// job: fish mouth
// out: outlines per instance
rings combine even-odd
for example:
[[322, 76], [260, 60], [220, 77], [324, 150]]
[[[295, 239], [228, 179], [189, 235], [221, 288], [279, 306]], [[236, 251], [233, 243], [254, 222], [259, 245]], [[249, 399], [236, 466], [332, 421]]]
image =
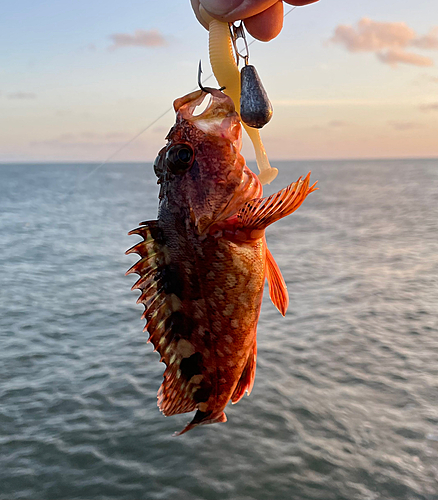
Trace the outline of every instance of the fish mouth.
[[[220, 90], [211, 88], [208, 88], [195, 91], [183, 97], [176, 99], [173, 104], [175, 111], [179, 117], [188, 121], [207, 134], [214, 135], [229, 139], [234, 143], [240, 134], [240, 117], [236, 110], [233, 102], [231, 98]], [[202, 105], [207, 96], [209, 101], [205, 109], [199, 114], [195, 114], [198, 106]]]

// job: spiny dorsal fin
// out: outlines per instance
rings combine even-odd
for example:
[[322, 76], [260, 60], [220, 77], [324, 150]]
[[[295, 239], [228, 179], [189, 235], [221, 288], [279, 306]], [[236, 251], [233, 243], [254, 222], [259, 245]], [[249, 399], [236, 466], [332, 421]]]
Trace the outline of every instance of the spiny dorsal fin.
[[256, 367], [257, 347], [256, 340], [254, 340], [253, 348], [249, 354], [247, 362], [237, 385], [232, 395], [231, 399], [233, 404], [237, 403], [243, 396], [246, 390], [248, 395], [251, 393], [254, 383]]
[[167, 264], [167, 253], [162, 233], [158, 225], [158, 221], [148, 221], [142, 222], [140, 227], [129, 232], [128, 235], [137, 234], [144, 239], [125, 252], [127, 254], [136, 253], [140, 256], [140, 260], [129, 269], [126, 274], [137, 273], [140, 277], [132, 287], [132, 290], [138, 289], [142, 292], [138, 298], [137, 303], [142, 303], [145, 308], [142, 318], [147, 320], [146, 328], [150, 334], [149, 341], [152, 342], [156, 350], [159, 350], [159, 343], [162, 337], [165, 333], [165, 320], [173, 312], [167, 307], [169, 301], [164, 291], [162, 281], [156, 279], [158, 274]]
[[150, 333], [148, 341], [152, 343], [161, 356], [161, 360], [165, 363], [167, 367], [164, 373], [164, 380], [158, 392], [158, 406], [166, 416], [195, 410], [198, 403], [194, 398], [196, 391], [202, 387], [202, 376], [198, 375], [197, 365], [202, 361], [197, 359], [201, 353], [195, 353], [195, 349], [186, 337], [191, 333], [194, 327], [193, 320], [182, 312], [182, 301], [178, 296], [181, 280], [177, 266], [171, 262], [162, 232], [158, 225], [158, 221], [146, 221], [138, 228], [128, 234], [139, 234], [144, 239], [128, 250], [127, 254], [136, 253], [140, 256], [140, 260], [130, 268], [126, 274], [137, 273], [141, 278], [131, 287], [142, 291], [136, 303], [143, 303], [145, 308], [142, 318], [146, 320], [145, 330]]
[[285, 316], [289, 302], [289, 298], [286, 284], [279, 268], [268, 248], [266, 248], [266, 276], [269, 288], [269, 294], [272, 302], [282, 315]]
[[264, 229], [269, 225], [292, 213], [298, 209], [308, 195], [315, 190], [316, 183], [309, 187], [310, 175], [310, 171], [304, 180], [300, 177], [296, 182], [291, 184], [284, 189], [266, 198], [253, 199], [246, 203], [242, 209], [238, 212], [239, 225], [248, 229]]

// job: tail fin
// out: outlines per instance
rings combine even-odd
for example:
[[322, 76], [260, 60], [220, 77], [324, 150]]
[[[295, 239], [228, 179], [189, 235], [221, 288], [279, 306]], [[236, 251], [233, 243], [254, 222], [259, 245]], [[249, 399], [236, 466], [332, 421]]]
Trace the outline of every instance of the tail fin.
[[202, 412], [198, 410], [195, 415], [192, 421], [186, 425], [186, 427], [181, 431], [174, 434], [174, 436], [179, 436], [187, 432], [195, 427], [199, 425], [204, 425], [216, 423], [222, 423], [227, 421], [227, 417], [223, 411], [221, 411], [214, 413], [213, 411], [207, 412]]

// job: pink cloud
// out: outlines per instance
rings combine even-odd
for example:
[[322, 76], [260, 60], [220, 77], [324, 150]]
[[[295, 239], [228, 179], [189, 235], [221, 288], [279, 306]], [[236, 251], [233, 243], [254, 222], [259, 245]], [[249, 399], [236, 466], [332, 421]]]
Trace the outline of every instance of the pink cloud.
[[408, 52], [401, 50], [389, 50], [385, 52], [380, 52], [376, 54], [379, 59], [383, 62], [390, 65], [395, 66], [399, 63], [403, 63], [408, 64], [419, 66], [432, 66], [435, 64], [431, 58], [417, 54]]
[[395, 130], [400, 131], [406, 131], [421, 128], [421, 125], [415, 122], [402, 122], [392, 121], [387, 123]]
[[11, 93], [7, 95], [8, 99], [17, 99], [19, 100], [36, 99], [36, 96], [37, 97], [35, 93], [21, 92], [14, 92], [16, 93]]
[[433, 76], [423, 73], [424, 74], [419, 75], [417, 79], [412, 81], [412, 85], [417, 86], [423, 85], [427, 83], [429, 83], [438, 84], [438, 78], [437, 76]]
[[419, 48], [433, 50], [438, 48], [438, 28], [434, 28], [429, 34], [419, 37], [412, 41], [412, 45], [413, 45]]
[[432, 30], [428, 35], [421, 36], [417, 36], [416, 32], [404, 22], [382, 22], [374, 21], [368, 18], [363, 18], [358, 22], [356, 27], [349, 25], [339, 25], [335, 30], [334, 36], [329, 41], [343, 45], [349, 52], [374, 52], [381, 62], [394, 66], [400, 63], [409, 64], [419, 66], [434, 66], [433, 59], [421, 55], [405, 51], [410, 47], [415, 47], [423, 49], [438, 49], [438, 34], [436, 29]]
[[133, 34], [119, 33], [113, 34], [108, 37], [114, 42], [108, 49], [113, 50], [123, 47], [130, 47], [134, 46], [141, 47], [155, 47], [167, 45], [167, 42], [163, 35], [157, 30], [147, 30], [138, 29]]
[[48, 146], [60, 149], [82, 148], [91, 149], [96, 149], [108, 146], [119, 146], [125, 144], [126, 142], [131, 136], [125, 132], [117, 131], [105, 133], [98, 133], [86, 131], [77, 134], [65, 133], [51, 139], [43, 141], [35, 141], [30, 143], [30, 146], [35, 147]]
[[347, 126], [348, 124], [347, 122], [339, 120], [333, 120], [328, 123], [328, 125], [329, 127], [338, 128]]
[[335, 33], [331, 40], [332, 42], [337, 43], [344, 44], [348, 50], [352, 52], [363, 51], [375, 51], [387, 48], [397, 48], [406, 47], [416, 36], [414, 30], [408, 27], [406, 23], [401, 22], [397, 23], [392, 23], [378, 22], [367, 18], [363, 18], [357, 23], [357, 28], [347, 25], [341, 25], [336, 28]]
[[421, 111], [427, 112], [430, 111], [438, 111], [438, 102], [436, 103], [424, 104], [419, 107]]

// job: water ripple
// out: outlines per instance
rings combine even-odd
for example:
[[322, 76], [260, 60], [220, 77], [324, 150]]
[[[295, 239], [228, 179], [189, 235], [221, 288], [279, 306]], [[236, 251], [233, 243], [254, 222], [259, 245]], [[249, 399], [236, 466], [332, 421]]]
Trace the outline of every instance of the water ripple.
[[170, 436], [190, 419], [186, 415], [164, 418], [155, 405], [164, 366], [143, 335], [140, 311], [129, 288], [134, 280], [123, 273], [135, 259], [122, 254], [133, 243], [126, 233], [140, 221], [156, 217], [156, 183], [149, 165], [111, 165], [96, 174], [66, 201], [64, 189], [93, 167], [88, 165], [0, 166], [0, 330], [2, 345], [0, 352], [0, 499], [98, 499], [271, 500], [438, 500], [438, 286], [438, 170], [433, 160], [370, 162], [283, 163], [277, 183], [267, 188], [267, 195], [311, 169], [320, 187], [297, 213], [268, 229], [268, 242], [289, 286], [290, 308], [283, 320], [265, 296], [258, 329], [259, 357], [255, 387], [250, 397], [227, 409], [228, 424], [200, 428], [178, 439]]

